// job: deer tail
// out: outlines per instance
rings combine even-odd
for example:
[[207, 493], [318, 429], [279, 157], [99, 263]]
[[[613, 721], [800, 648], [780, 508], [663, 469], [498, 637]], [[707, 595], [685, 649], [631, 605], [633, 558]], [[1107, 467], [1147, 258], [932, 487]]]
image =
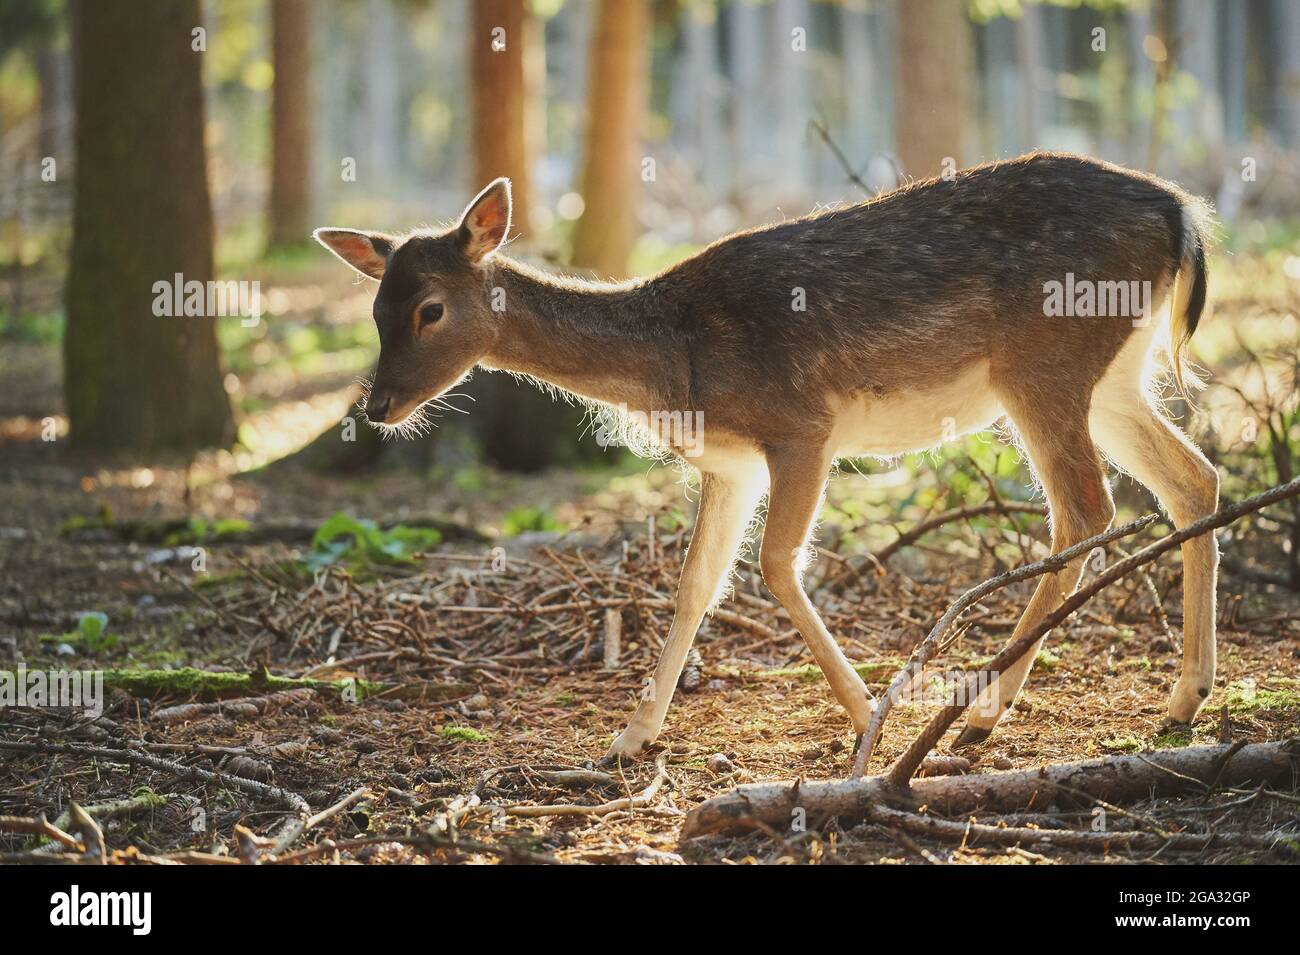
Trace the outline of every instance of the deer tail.
[[1185, 197], [1182, 203], [1180, 232], [1178, 236], [1179, 248], [1171, 298], [1171, 323], [1169, 339], [1169, 354], [1175, 380], [1181, 395], [1188, 395], [1188, 377], [1195, 387], [1201, 383], [1184, 369], [1184, 356], [1189, 342], [1196, 331], [1206, 303], [1208, 279], [1206, 260], [1206, 249], [1210, 236], [1211, 211], [1206, 204], [1192, 197]]

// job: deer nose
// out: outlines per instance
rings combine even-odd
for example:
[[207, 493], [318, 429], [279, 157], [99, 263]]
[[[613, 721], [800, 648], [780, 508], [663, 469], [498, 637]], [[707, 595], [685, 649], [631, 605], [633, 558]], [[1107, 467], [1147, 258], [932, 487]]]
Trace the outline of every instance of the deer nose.
[[391, 396], [376, 396], [372, 395], [366, 410], [367, 416], [372, 422], [383, 423], [386, 421], [392, 403]]

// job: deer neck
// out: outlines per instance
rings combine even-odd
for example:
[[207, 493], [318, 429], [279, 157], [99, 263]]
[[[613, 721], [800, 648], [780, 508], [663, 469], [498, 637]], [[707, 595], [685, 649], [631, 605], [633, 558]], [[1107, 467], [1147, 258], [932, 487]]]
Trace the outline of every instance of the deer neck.
[[673, 310], [667, 307], [663, 291], [652, 281], [605, 284], [551, 275], [499, 256], [487, 280], [492, 294], [501, 298], [502, 329], [495, 346], [482, 363], [485, 367], [529, 375], [583, 398], [639, 410], [685, 408], [689, 395], [689, 369], [684, 344], [676, 333]]

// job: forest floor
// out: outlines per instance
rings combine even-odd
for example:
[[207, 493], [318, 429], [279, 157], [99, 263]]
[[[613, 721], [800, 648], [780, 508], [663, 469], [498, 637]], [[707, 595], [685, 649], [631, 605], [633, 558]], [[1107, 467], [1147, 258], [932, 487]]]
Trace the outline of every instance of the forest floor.
[[[396, 474], [332, 481], [293, 471], [211, 482], [189, 495], [190, 512], [249, 513], [253, 519], [228, 533], [158, 523], [184, 511], [185, 472], [154, 468], [146, 487], [137, 470], [87, 472], [32, 442], [10, 446], [0, 503], [3, 653], [32, 670], [200, 669], [384, 682], [390, 689], [349, 703], [335, 693], [301, 692], [276, 705], [206, 707], [178, 718], [164, 708], [197, 699], [163, 675], [155, 690], [109, 691], [104, 719], [93, 725], [35, 708], [0, 710], [0, 742], [38, 744], [0, 757], [0, 815], [58, 817], [73, 802], [95, 806], [136, 796], [136, 806], [102, 823], [109, 848], [148, 855], [187, 849], [237, 855], [236, 824], [267, 837], [290, 815], [282, 805], [226, 783], [230, 775], [260, 779], [302, 796], [315, 813], [362, 788], [366, 794], [279, 853], [303, 861], [774, 862], [976, 862], [1269, 860], [1285, 856], [1227, 846], [1198, 853], [1070, 853], [1044, 840], [1016, 847], [917, 843], [879, 826], [678, 842], [684, 811], [740, 782], [844, 777], [849, 770], [851, 729], [804, 647], [745, 561], [735, 595], [721, 605], [739, 618], [710, 619], [661, 738], [665, 777], [645, 805], [595, 814], [588, 808], [642, 792], [656, 776], [656, 753], [589, 786], [549, 774], [598, 760], [632, 712], [666, 630], [685, 529], [661, 530], [650, 547], [647, 524], [619, 520], [656, 495], [686, 503], [669, 475], [633, 483], [639, 490], [588, 495], [561, 476], [511, 480], [495, 497], [495, 509], [573, 494], [565, 516], [578, 531], [456, 539], [456, 521], [443, 525], [445, 542], [397, 565], [345, 560], [313, 573], [310, 540], [258, 540], [259, 527], [283, 528], [285, 514], [316, 525], [342, 509], [384, 518], [376, 502], [411, 499], [410, 477]], [[1280, 740], [1300, 735], [1300, 610], [1295, 597], [1244, 589], [1229, 577], [1220, 588], [1226, 606], [1215, 695], [1193, 730], [1170, 733], [1160, 727], [1180, 656], [1147, 588], [1137, 578], [1111, 589], [1052, 635], [1015, 709], [988, 741], [964, 752], [979, 773], [1218, 740]], [[826, 554], [810, 569], [810, 587], [829, 624], [876, 693], [953, 598], [997, 569], [995, 552], [938, 546], [994, 532], [997, 524], [953, 526], [843, 588], [830, 582], [846, 565]], [[1132, 810], [1141, 823], [1192, 831], [1226, 828], [1297, 830], [1294, 803], [1226, 790], [1214, 796], [1155, 801]], [[937, 673], [990, 658], [1005, 641], [1029, 590], [1017, 585], [976, 607], [967, 630], [934, 665]], [[41, 751], [41, 742], [137, 748], [174, 761], [173, 768], [127, 766], [102, 757]], [[876, 762], [894, 757], [935, 708], [932, 702], [901, 706], [888, 725]], [[1160, 563], [1154, 580], [1177, 633], [1177, 560]], [[612, 670], [602, 663], [607, 603], [621, 617], [621, 653]], [[425, 505], [475, 527], [459, 502], [435, 497]], [[78, 630], [79, 613], [105, 613], [108, 626], [98, 635]], [[543, 815], [513, 815], [519, 806], [586, 806]], [[1090, 807], [1076, 807], [1061, 823], [1088, 828]], [[181, 765], [224, 774], [216, 781], [185, 778]], [[460, 841], [460, 849], [415, 838], [429, 830]], [[28, 837], [0, 836], [0, 851], [23, 851]], [[265, 688], [235, 694], [264, 699]]]
[[[1286, 861], [1300, 829], [1294, 792], [1224, 790], [1147, 801], [1104, 816], [1113, 830], [1283, 833], [1274, 850], [1211, 844], [1205, 851], [1064, 851], [1045, 827], [1095, 828], [1100, 810], [1087, 803], [1039, 814], [1045, 836], [1010, 848], [970, 838], [955, 846], [868, 825], [811, 820], [807, 831], [679, 840], [685, 811], [748, 781], [843, 778], [849, 771], [852, 730], [808, 652], [745, 558], [734, 591], [704, 627], [656, 751], [603, 777], [565, 774], [599, 759], [632, 714], [666, 632], [692, 496], [672, 470], [639, 464], [511, 478], [474, 465], [436, 473], [392, 467], [344, 477], [271, 462], [337, 422], [355, 396], [354, 378], [373, 360], [365, 287], [312, 274], [277, 286], [279, 313], [261, 338], [225, 328], [231, 391], [242, 410], [240, 449], [180, 467], [81, 460], [64, 442], [56, 341], [6, 342], [0, 364], [0, 669], [100, 671], [117, 684], [94, 723], [50, 708], [0, 708], [0, 816], [60, 818], [75, 801], [99, 816], [108, 850], [120, 861], [180, 852], [304, 862], [562, 861], [579, 863], [962, 862], [972, 863]], [[1164, 710], [1180, 664], [1181, 564], [1175, 553], [1103, 592], [1051, 635], [1017, 704], [988, 741], [963, 751], [977, 774], [1218, 741], [1271, 741], [1300, 737], [1300, 598], [1251, 572], [1280, 570], [1287, 517], [1227, 530], [1215, 694], [1191, 730], [1165, 731]], [[833, 480], [808, 586], [831, 630], [877, 694], [946, 607], [971, 585], [1045, 552], [1041, 517], [995, 515], [952, 524], [898, 552], [879, 574], [863, 558], [935, 509], [1025, 491], [1020, 462], [990, 439], [941, 458]], [[965, 631], [930, 667], [936, 677], [989, 660], [1007, 640], [1033, 584], [1007, 587], [968, 612]], [[1219, 284], [1235, 330], [1294, 328], [1294, 288], [1260, 292], [1276, 267], [1242, 258], [1237, 301]], [[895, 709], [872, 767], [895, 757], [937, 707], [937, 694]], [[1274, 481], [1260, 455], [1220, 461], [1227, 496], [1238, 499]], [[251, 675], [236, 704], [209, 705], [184, 668]], [[261, 675], [381, 682], [368, 695], [326, 687], [281, 695], [257, 678]], [[352, 801], [274, 851], [301, 798], [314, 814], [337, 806]], [[1124, 480], [1115, 485], [1127, 518], [1150, 508], [1149, 499]], [[342, 536], [314, 542], [313, 533], [340, 513], [373, 520], [375, 527], [333, 524]], [[1232, 365], [1228, 338], [1197, 343], [1222, 370]], [[34, 851], [31, 836], [0, 833], [0, 856]], [[617, 661], [603, 660], [610, 609], [622, 633]], [[645, 793], [630, 809], [601, 804]], [[846, 559], [865, 570], [845, 584]]]

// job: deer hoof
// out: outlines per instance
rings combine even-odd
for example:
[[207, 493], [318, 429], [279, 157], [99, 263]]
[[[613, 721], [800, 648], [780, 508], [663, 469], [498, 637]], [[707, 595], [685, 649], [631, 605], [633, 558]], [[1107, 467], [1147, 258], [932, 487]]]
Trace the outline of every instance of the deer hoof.
[[596, 765], [601, 768], [616, 766], [620, 759], [629, 762], [635, 761], [643, 752], [652, 740], [646, 738], [629, 727], [616, 737], [607, 753]]
[[1210, 693], [1208, 687], [1197, 687], [1193, 681], [1186, 681], [1180, 678], [1176, 684], [1170, 698], [1168, 710], [1168, 719], [1174, 722], [1190, 725], [1195, 719]]
[[990, 736], [992, 731], [991, 728], [983, 728], [970, 725], [967, 725], [951, 746], [952, 749], [962, 748], [982, 742]]

